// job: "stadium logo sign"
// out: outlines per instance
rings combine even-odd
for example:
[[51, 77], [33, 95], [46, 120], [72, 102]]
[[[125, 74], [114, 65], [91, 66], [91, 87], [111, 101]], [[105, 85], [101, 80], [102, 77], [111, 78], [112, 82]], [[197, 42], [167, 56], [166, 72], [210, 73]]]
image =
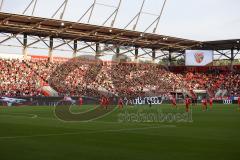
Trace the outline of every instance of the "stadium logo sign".
[[14, 98], [4, 97], [0, 97], [0, 103], [1, 101], [4, 105], [5, 104], [10, 107], [10, 106], [17, 105], [17, 106], [26, 104], [27, 100], [25, 99]]
[[195, 53], [194, 57], [195, 55], [195, 61], [200, 64], [200, 62], [201, 64], [204, 58], [204, 53], [200, 52], [196, 52], [198, 53]]
[[223, 104], [232, 104], [232, 100], [223, 100]]
[[134, 105], [138, 105], [153, 104], [153, 105], [156, 104], [154, 105], [158, 104], [162, 104], [163, 98], [161, 97], [139, 97], [135, 99], [129, 99], [125, 97], [124, 100], [126, 105], [130, 104]]

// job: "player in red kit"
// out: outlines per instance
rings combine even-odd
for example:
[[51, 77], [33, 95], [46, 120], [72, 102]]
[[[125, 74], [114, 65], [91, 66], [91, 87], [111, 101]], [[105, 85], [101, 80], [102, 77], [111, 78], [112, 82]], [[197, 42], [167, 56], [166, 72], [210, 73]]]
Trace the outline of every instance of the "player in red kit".
[[107, 97], [103, 97], [102, 101], [102, 105], [106, 110], [108, 108], [109, 100]]
[[105, 103], [104, 97], [101, 97], [99, 100], [100, 106], [103, 107], [104, 107]]
[[189, 112], [189, 110], [191, 102], [190, 98], [187, 96], [185, 100], [186, 113], [187, 112]]
[[106, 107], [107, 109], [110, 104], [110, 98], [108, 97], [106, 97]]
[[202, 110], [205, 111], [207, 110], [207, 100], [208, 99], [204, 98], [202, 100]]
[[176, 98], [173, 96], [171, 99], [172, 104], [175, 109], [177, 106], [176, 102]]
[[240, 95], [238, 98], [238, 104], [240, 110]]
[[82, 106], [83, 104], [83, 98], [81, 97], [79, 97], [79, 106]]
[[121, 109], [123, 108], [123, 99], [121, 97], [118, 101], [118, 108]]
[[213, 98], [210, 98], [209, 101], [210, 108], [212, 111], [213, 102]]

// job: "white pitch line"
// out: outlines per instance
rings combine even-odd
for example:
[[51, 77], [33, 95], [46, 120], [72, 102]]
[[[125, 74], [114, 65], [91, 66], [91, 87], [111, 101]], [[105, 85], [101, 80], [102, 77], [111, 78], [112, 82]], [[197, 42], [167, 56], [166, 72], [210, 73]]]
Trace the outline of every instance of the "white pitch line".
[[87, 122], [91, 122], [105, 117], [109, 115], [118, 109], [117, 108], [116, 106], [113, 110], [103, 115], [96, 118], [94, 118], [90, 120], [86, 121]]
[[173, 125], [163, 125], [161, 126], [149, 127], [135, 128], [119, 129], [113, 130], [115, 129], [111, 130], [102, 130], [86, 132], [77, 132], [69, 133], [53, 134], [44, 134], [40, 135], [24, 136], [16, 136], [4, 137], [0, 137], [0, 140], [12, 139], [23, 138], [29, 138], [42, 137], [61, 136], [72, 135], [87, 134], [102, 133], [113, 132], [130, 131], [144, 130], [149, 129], [166, 128], [174, 128], [177, 126]]
[[18, 113], [11, 113], [9, 114], [0, 114], [0, 116], [8, 116], [21, 117], [32, 118], [36, 118], [39, 116], [35, 114]]

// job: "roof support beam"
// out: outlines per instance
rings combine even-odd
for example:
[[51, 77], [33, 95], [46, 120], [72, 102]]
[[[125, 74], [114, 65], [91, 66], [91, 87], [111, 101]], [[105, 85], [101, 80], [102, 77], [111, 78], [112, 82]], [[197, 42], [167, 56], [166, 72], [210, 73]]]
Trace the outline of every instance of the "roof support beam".
[[49, 61], [52, 62], [53, 62], [53, 45], [54, 41], [53, 43], [53, 39], [54, 38], [50, 37], [49, 42]]
[[152, 49], [152, 62], [154, 62], [156, 58], [156, 50], [154, 49]]
[[4, 0], [1, 0], [0, 9], [0, 11], [2, 11], [4, 3]]
[[17, 38], [16, 39], [21, 45], [23, 45], [23, 41], [22, 43], [20, 39], [19, 41], [19, 38], [15, 36], [17, 36], [17, 34], [12, 34], [12, 36], [7, 35], [6, 34], [7, 38], [1, 41], [0, 44], [1, 44], [13, 38]]
[[24, 60], [26, 60], [28, 55], [27, 50], [27, 43], [28, 39], [26, 34], [24, 34], [23, 43], [23, 52]]
[[104, 21], [103, 25], [102, 23], [103, 27], [114, 15], [114, 17], [113, 21], [112, 21], [110, 26], [113, 27], [115, 23], [119, 10], [119, 9], [121, 5], [122, 0], [119, 0], [119, 2], [118, 6], [114, 11], [106, 20], [107, 21]]
[[160, 50], [162, 54], [162, 55], [156, 57], [155, 59], [160, 59], [158, 58], [164, 57], [169, 55], [169, 53], [164, 53], [164, 51]]
[[96, 3], [96, 0], [94, 0], [94, 2], [91, 8], [90, 14], [87, 22], [89, 23], [91, 19]]
[[180, 53], [180, 54], [174, 57], [171, 58], [176, 59], [179, 57], [183, 56], [184, 54], [185, 53]]
[[0, 44], [1, 44], [11, 39], [13, 37], [7, 37], [7, 38], [1, 41], [0, 40]]
[[142, 50], [148, 55], [151, 57], [152, 57], [151, 53], [155, 52], [155, 50], [152, 50], [148, 52], [144, 49], [142, 47], [141, 50]]
[[[91, 48], [95, 53], [96, 51], [97, 50], [92, 47], [92, 44], [88, 44], [87, 42], [84, 42], [84, 44], [88, 45], [81, 48], [80, 48], [76, 51], [78, 52], [82, 50], [87, 48]], [[96, 44], [95, 43], [95, 45], [96, 45]], [[97, 47], [96, 46], [96, 48], [97, 48]]]
[[34, 6], [31, 14], [33, 17], [35, 10], [38, 0], [35, 0]]
[[[124, 38], [124, 34], [126, 34], [131, 31], [121, 30], [120, 30], [114, 34], [104, 34], [97, 31], [103, 29], [102, 27], [98, 27], [86, 33], [80, 32], [79, 33], [68, 29], [75, 24], [70, 24], [70, 23], [59, 29], [54, 30], [52, 29], [50, 30], [51, 32], [47, 37], [56, 35], [57, 32], [59, 36], [63, 31], [65, 34], [69, 34], [70, 36], [77, 37], [67, 41], [60, 45], [68, 44], [73, 41], [76, 40], [87, 37], [91, 38], [91, 39], [96, 37], [98, 39], [103, 37], [104, 36], [103, 40], [98, 40], [98, 42], [92, 42], [95, 43], [105, 43], [112, 42], [110, 43], [114, 45], [113, 46], [109, 46], [110, 50], [120, 46], [138, 46], [142, 48], [152, 48], [153, 44], [156, 45], [162, 46], [163, 47], [159, 49], [166, 48], [168, 48], [167, 49], [172, 47], [181, 49], [189, 47], [188, 44], [185, 47], [183, 42], [182, 44], [180, 41], [188, 41], [190, 40], [185, 40], [179, 39], [181, 40], [176, 40], [175, 39], [176, 43], [170, 43], [166, 40], [163, 40], [162, 36], [158, 36], [158, 39], [152, 41], [152, 43], [146, 43], [150, 40], [148, 39], [151, 38], [152, 34], [144, 34], [144, 32], [139, 32], [139, 36], [135, 36], [135, 38], [129, 39]], [[33, 23], [34, 26], [21, 25], [15, 25], [23, 28], [27, 28], [24, 30], [20, 30], [19, 34], [22, 34], [26, 32], [32, 31], [36, 31], [39, 29], [45, 29], [45, 27], [42, 28], [42, 24], [47, 21], [52, 21], [47, 19], [43, 19], [39, 23], [39, 19], [34, 25]], [[197, 42], [193, 43], [194, 45], [198, 44]], [[176, 44], [181, 43], [181, 46]], [[105, 50], [100, 51], [104, 53]], [[171, 38], [170, 36], [169, 39]], [[127, 40], [122, 40], [125, 39]], [[141, 44], [140, 46], [138, 45]]]
[[[37, 43], [41, 41], [48, 47], [50, 47], [45, 41], [46, 38], [50, 38], [51, 37], [47, 37], [41, 38], [43, 37], [38, 37], [39, 39], [27, 45], [27, 47], [33, 46], [32, 45]], [[53, 49], [55, 49], [54, 47]]]
[[83, 15], [77, 20], [78, 23], [81, 22], [81, 21], [85, 16], [91, 9], [93, 7], [93, 3], [87, 10], [88, 11], [85, 11]]
[[163, 13], [167, 0], [164, 0], [164, 2], [161, 10], [159, 16], [158, 16], [156, 25], [153, 31], [153, 33], [156, 33], [156, 31], [159, 25], [159, 23], [161, 19]]
[[29, 8], [33, 3], [35, 0], [31, 0], [31, 1], [22, 13], [24, 15]]
[[78, 47], [77, 40], [75, 40], [73, 46], [73, 58], [77, 57], [77, 49]]
[[234, 58], [236, 58], [236, 56], [240, 53], [239, 50], [238, 50], [236, 54], [235, 53]]
[[122, 3], [122, 0], [119, 0], [119, 3], [117, 8], [115, 14], [114, 18], [111, 24], [111, 28], [112, 26], [113, 28], [118, 15], [120, 7]]
[[80, 48], [76, 51], [78, 52], [84, 49], [89, 48], [89, 45], [88, 45], [86, 46], [85, 46], [81, 48]]
[[51, 17], [52, 18], [54, 18], [61, 9], [63, 8], [63, 10], [61, 14], [60, 15], [59, 19], [62, 19], [64, 15], [68, 2], [68, 0], [64, 0], [64, 1], [60, 6]]
[[143, 8], [146, 0], [143, 0], [139, 13], [138, 13], [136, 18], [137, 18], [135, 25], [133, 27], [134, 32], [135, 31], [139, 21]]
[[123, 55], [129, 52], [131, 52], [135, 50], [135, 48], [131, 49], [130, 49], [126, 51], [119, 54], [119, 55]]
[[137, 60], [139, 56], [139, 48], [137, 47], [135, 47], [135, 55], [134, 53], [135, 60]]
[[56, 49], [64, 45], [70, 45], [68, 44], [74, 41], [75, 40], [70, 40], [68, 41], [64, 40], [64, 42], [54, 47], [54, 49]]
[[22, 45], [24, 45], [22, 41], [16, 36], [15, 35], [16, 40]]
[[35, 10], [38, 0], [31, 0], [31, 1], [25, 9], [22, 14], [24, 15], [33, 4], [33, 10], [32, 8], [31, 16], [33, 16], [35, 11]]
[[[133, 51], [135, 50], [130, 50], [132, 51], [128, 51], [134, 56], [135, 56], [135, 53]], [[123, 46], [122, 45], [123, 48], [128, 49], [127, 47]]]
[[217, 50], [215, 51], [226, 57], [229, 59], [231, 59], [231, 57], [230, 57], [224, 53], [221, 52]]

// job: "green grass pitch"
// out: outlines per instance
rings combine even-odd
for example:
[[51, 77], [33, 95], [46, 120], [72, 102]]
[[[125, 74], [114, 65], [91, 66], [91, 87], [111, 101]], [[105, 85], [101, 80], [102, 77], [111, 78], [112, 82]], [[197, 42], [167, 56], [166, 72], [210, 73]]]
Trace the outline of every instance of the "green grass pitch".
[[[118, 122], [118, 114], [124, 112], [117, 110], [103, 118], [90, 122], [64, 122], [57, 119], [53, 114], [54, 108], [45, 106], [37, 107], [25, 106], [27, 107], [0, 107], [0, 160], [51, 160], [55, 159], [62, 160], [78, 159], [83, 160], [94, 160], [98, 159], [115, 160], [152, 160], [156, 159], [173, 160], [230, 160], [239, 159], [240, 143], [240, 112], [237, 105], [214, 105], [213, 110], [205, 112], [202, 111], [200, 106], [194, 107], [192, 111], [193, 122], [172, 122], [154, 123]], [[165, 112], [184, 112], [184, 107], [182, 106], [176, 111], [169, 105], [153, 106], [151, 110], [162, 108], [160, 109]], [[84, 111], [94, 106], [84, 106], [80, 108], [73, 106], [73, 111]], [[139, 106], [131, 109], [141, 108], [148, 109], [148, 106]]]

